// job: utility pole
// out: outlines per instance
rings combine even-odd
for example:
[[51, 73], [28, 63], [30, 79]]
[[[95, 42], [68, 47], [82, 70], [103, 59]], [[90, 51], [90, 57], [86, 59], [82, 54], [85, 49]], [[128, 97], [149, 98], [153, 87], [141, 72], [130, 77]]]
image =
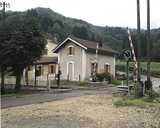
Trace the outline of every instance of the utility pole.
[[151, 61], [150, 58], [151, 60], [150, 55], [150, 49], [151, 51], [150, 45], [151, 41], [150, 36], [150, 0], [147, 0], [147, 82], [149, 89], [153, 90], [152, 89], [152, 85], [150, 75], [150, 65]]
[[141, 66], [140, 62], [141, 58], [141, 48], [140, 50], [141, 46], [141, 25], [140, 20], [141, 22], [140, 17], [140, 0], [137, 0], [137, 39], [138, 37], [137, 42], [137, 64], [138, 68], [137, 75], [137, 86], [136, 84], [137, 88], [136, 86], [137, 90], [136, 88], [136, 94], [138, 97], [142, 97], [144, 95], [143, 92], [144, 92], [143, 89], [143, 84], [141, 80]]
[[141, 80], [141, 73], [140, 60], [140, 50], [141, 44], [140, 46], [141, 43], [140, 38], [141, 40], [140, 35], [141, 33], [140, 28], [141, 30], [140, 20], [140, 0], [137, 0], [137, 29], [138, 39], [137, 44], [138, 42], [137, 49], [137, 61], [138, 69], [138, 73], [137, 77], [138, 83], [139, 84]]
[[5, 18], [5, 11], [7, 7], [10, 8], [10, 3], [2, 2], [0, 2], [0, 7], [2, 7], [2, 19], [4, 22]]

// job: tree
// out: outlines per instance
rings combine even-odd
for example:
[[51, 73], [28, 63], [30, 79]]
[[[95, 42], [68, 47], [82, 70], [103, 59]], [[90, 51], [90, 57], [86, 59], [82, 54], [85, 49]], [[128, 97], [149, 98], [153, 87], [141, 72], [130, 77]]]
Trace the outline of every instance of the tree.
[[8, 64], [9, 64], [8, 59], [6, 59], [4, 55], [8, 53], [5, 51], [4, 50], [4, 49], [6, 45], [7, 44], [3, 42], [8, 40], [8, 38], [7, 33], [5, 27], [4, 28], [5, 23], [4, 25], [4, 20], [2, 21], [1, 19], [0, 26], [0, 61], [1, 59], [0, 64], [1, 79], [1, 94], [4, 94], [5, 92], [5, 84], [4, 86], [5, 82], [4, 84], [5, 74], [5, 70]]
[[0, 54], [0, 59], [4, 61], [4, 63], [3, 65], [8, 63], [9, 65], [6, 66], [11, 66], [16, 75], [16, 80], [15, 91], [17, 92], [20, 90], [21, 86], [21, 78], [24, 68], [31, 64], [35, 61], [40, 58], [44, 51], [46, 43], [46, 39], [45, 38], [40, 30], [39, 24], [36, 18], [32, 17], [28, 16], [14, 16], [6, 19], [5, 24], [6, 25], [1, 26], [0, 30], [4, 30], [5, 31], [1, 31], [0, 40]]
[[75, 26], [73, 29], [72, 34], [77, 37], [84, 39], [88, 39], [89, 37], [87, 28], [82, 26], [83, 27], [79, 27]]

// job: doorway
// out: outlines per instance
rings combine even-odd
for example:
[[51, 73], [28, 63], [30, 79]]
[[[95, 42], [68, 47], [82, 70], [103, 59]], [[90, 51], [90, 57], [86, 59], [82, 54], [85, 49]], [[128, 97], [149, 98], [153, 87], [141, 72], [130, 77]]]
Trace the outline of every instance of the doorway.
[[68, 71], [67, 69], [68, 80], [69, 80], [73, 81], [74, 79], [74, 62], [70, 62], [66, 65], [68, 65], [67, 67]]

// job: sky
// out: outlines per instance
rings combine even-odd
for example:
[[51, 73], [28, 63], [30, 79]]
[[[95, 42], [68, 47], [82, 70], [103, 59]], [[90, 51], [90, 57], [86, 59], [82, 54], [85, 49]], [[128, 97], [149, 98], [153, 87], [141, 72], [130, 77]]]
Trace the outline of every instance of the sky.
[[[137, 26], [137, 20], [136, 11], [137, 7], [136, 6], [136, 1], [138, 0], [0, 0], [0, 2], [1, 2], [5, 1], [10, 3], [10, 7], [9, 10], [18, 11], [22, 11], [33, 8], [37, 7], [41, 7], [50, 8], [56, 12], [57, 12], [67, 17], [78, 18], [76, 19], [81, 19], [95, 25], [102, 26], [114, 26], [125, 27], [136, 28]], [[151, 28], [159, 28], [160, 26], [160, 0], [150, 0], [151, 6]], [[146, 5], [147, 5], [146, 0], [140, 0], [141, 10], [141, 26], [144, 30], [146, 28], [147, 20], [147, 9]]]

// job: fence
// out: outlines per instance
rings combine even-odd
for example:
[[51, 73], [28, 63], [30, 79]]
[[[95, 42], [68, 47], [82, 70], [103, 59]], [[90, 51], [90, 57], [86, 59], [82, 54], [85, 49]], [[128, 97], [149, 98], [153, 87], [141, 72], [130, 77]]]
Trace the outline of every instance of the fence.
[[[42, 87], [55, 86], [56, 84], [55, 76], [51, 75], [49, 75], [47, 79], [47, 76], [41, 76], [36, 78], [36, 87]], [[14, 76], [6, 76], [5, 79], [5, 85], [15, 85], [16, 81], [16, 77]], [[28, 85], [31, 86], [35, 86], [35, 78], [31, 78], [33, 79], [28, 80]], [[27, 82], [23, 76], [21, 79], [21, 85], [27, 85]], [[0, 85], [1, 83], [1, 77], [0, 79]]]

